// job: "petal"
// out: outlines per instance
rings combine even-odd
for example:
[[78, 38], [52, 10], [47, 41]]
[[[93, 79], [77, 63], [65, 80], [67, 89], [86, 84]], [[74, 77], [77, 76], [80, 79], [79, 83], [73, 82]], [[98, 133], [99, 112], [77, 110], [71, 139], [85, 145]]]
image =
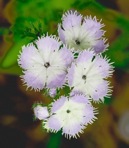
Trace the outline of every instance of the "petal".
[[79, 54], [77, 61], [79, 63], [86, 62], [84, 63], [91, 61], [92, 61], [92, 60], [94, 56], [94, 52], [92, 51], [85, 50]]
[[61, 46], [61, 42], [60, 42], [57, 40], [59, 39], [54, 36], [45, 36], [47, 37], [42, 37], [37, 40], [36, 44], [40, 53], [43, 58], [45, 62], [48, 62], [48, 59], [50, 59], [50, 56], [52, 52], [57, 51], [58, 51], [59, 47]]
[[72, 53], [69, 48], [68, 50], [66, 47], [62, 47], [60, 50], [60, 55], [62, 59], [63, 63], [65, 63], [66, 68], [67, 67], [70, 66], [74, 58]]
[[87, 103], [85, 104], [90, 103], [87, 97], [83, 95], [78, 95], [78, 94], [70, 98], [70, 100], [79, 104], [82, 104]]
[[69, 69], [68, 74], [68, 82], [69, 86], [73, 87], [74, 86], [79, 86], [80, 82], [81, 84], [83, 80], [82, 79], [82, 71], [83, 73], [82, 65], [78, 65], [80, 66], [73, 64], [72, 63], [72, 67]]
[[63, 97], [62, 95], [62, 97], [54, 102], [52, 108], [51, 107], [51, 112], [54, 113], [58, 110], [64, 105], [66, 101], [66, 97]]
[[62, 43], [57, 40], [59, 39], [55, 37], [57, 36], [52, 35], [54, 36], [50, 35], [52, 36], [45, 36], [47, 37], [42, 36], [42, 37], [38, 39], [36, 43], [39, 50], [41, 51], [48, 50], [48, 49], [54, 51], [52, 50], [58, 49], [59, 49], [59, 48], [61, 44]]
[[43, 89], [45, 85], [46, 79], [46, 77], [45, 70], [46, 72], [45, 68], [41, 67], [43, 68], [38, 68], [37, 71], [34, 69], [25, 71], [23, 76], [22, 76], [24, 83], [27, 83], [25, 84], [29, 87], [35, 88], [33, 89], [37, 90], [35, 89], [39, 90]]
[[82, 17], [83, 16], [79, 15], [77, 11], [72, 12], [74, 11], [67, 11], [63, 16], [62, 21], [62, 25], [64, 29], [68, 29], [68, 28], [76, 26], [80, 26], [81, 25]]
[[111, 76], [113, 72], [113, 68], [112, 63], [109, 63], [109, 59], [100, 57], [101, 56], [97, 56], [94, 61], [94, 67], [96, 67], [100, 73], [103, 78], [105, 78]]
[[104, 24], [101, 23], [101, 21], [98, 22], [96, 17], [92, 18], [91, 16], [88, 16], [84, 18], [83, 26], [84, 24], [87, 30], [91, 29], [92, 32], [92, 29], [96, 29], [96, 31], [102, 28], [103, 26], [104, 28]]
[[99, 76], [94, 77], [96, 76], [93, 77], [89, 79], [88, 78], [84, 88], [82, 89], [83, 93], [85, 93], [87, 95], [92, 97], [93, 99], [93, 94], [96, 90], [96, 87], [97, 89], [102, 82], [104, 80], [101, 78], [99, 78]]
[[61, 128], [61, 124], [58, 118], [54, 115], [53, 115], [48, 119], [47, 124], [48, 128], [52, 131], [59, 131]]
[[49, 68], [51, 69], [47, 69], [47, 87], [49, 88], [53, 88], [62, 87], [62, 86], [65, 82], [66, 75], [66, 71], [65, 73], [64, 70], [57, 68]]
[[105, 45], [105, 44], [104, 40], [98, 40], [95, 45], [94, 48], [95, 53], [98, 53], [96, 54], [103, 52], [105, 49], [106, 51], [106, 49], [108, 45]]
[[83, 120], [84, 124], [88, 125], [86, 124], [92, 124], [95, 119], [97, 119], [97, 117], [95, 116], [97, 113], [97, 112], [93, 106], [89, 104], [86, 104], [84, 111], [84, 122]]
[[58, 27], [58, 34], [60, 39], [64, 44], [65, 42], [64, 30], [61, 28], [61, 24], [59, 24]]
[[108, 84], [109, 86], [108, 82], [103, 80], [102, 82], [97, 85], [99, 86], [94, 87], [94, 91], [92, 92], [91, 96], [95, 102], [104, 101], [104, 97], [110, 95], [108, 93], [110, 92], [109, 88]]
[[29, 44], [31, 45], [25, 46], [22, 47], [22, 51], [20, 55], [19, 54], [18, 64], [24, 69], [29, 69], [33, 68], [36, 64], [40, 63], [41, 65], [43, 62], [43, 61], [38, 51], [33, 44]]
[[74, 137], [76, 138], [78, 135], [79, 137], [79, 133], [82, 133], [84, 128], [84, 126], [83, 125], [72, 123], [74, 124], [69, 125], [69, 124], [63, 127], [62, 131], [63, 133], [66, 137], [67, 138], [71, 139], [69, 138]]

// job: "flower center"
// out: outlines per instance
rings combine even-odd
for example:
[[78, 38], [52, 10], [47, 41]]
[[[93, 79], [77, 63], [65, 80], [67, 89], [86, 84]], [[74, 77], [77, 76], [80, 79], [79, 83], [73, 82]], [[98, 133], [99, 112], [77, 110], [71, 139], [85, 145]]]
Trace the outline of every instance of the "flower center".
[[68, 110], [65, 112], [69, 113], [72, 111]]
[[83, 75], [82, 78], [84, 80], [86, 80], [86, 75]]
[[50, 65], [49, 61], [48, 63], [47, 61], [44, 65], [44, 67], [48, 68]]
[[80, 45], [80, 41], [77, 39], [76, 38], [75, 43], [78, 45]]

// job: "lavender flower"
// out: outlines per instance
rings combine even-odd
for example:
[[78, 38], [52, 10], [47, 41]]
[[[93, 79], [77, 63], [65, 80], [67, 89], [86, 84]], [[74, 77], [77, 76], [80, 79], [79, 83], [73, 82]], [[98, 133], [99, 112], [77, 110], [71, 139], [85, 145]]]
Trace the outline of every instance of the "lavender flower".
[[37, 119], [41, 120], [46, 119], [49, 115], [47, 107], [43, 107], [40, 105], [36, 105], [38, 106], [34, 107], [34, 114]]
[[52, 104], [51, 113], [51, 114], [44, 126], [47, 130], [52, 132], [56, 132], [62, 129], [62, 134], [63, 134], [68, 138], [75, 137], [79, 136], [79, 133], [83, 133], [83, 130], [87, 124], [91, 124], [96, 119], [95, 114], [97, 113], [90, 103], [88, 99], [85, 96], [81, 95], [76, 95], [69, 98], [63, 96]]
[[95, 53], [99, 53], [104, 51], [107, 49], [108, 45], [107, 43], [106, 45], [106, 39], [103, 37], [105, 32], [106, 31], [102, 30], [102, 27], [104, 27], [104, 24], [101, 23], [101, 19], [100, 21], [97, 21], [96, 17], [92, 18], [91, 16], [84, 17], [81, 15], [76, 11], [68, 11], [63, 15], [62, 20], [62, 24], [59, 24], [58, 27], [58, 33], [61, 40], [70, 47], [77, 51], [77, 50], [80, 51], [85, 49], [92, 48], [94, 49]]
[[105, 96], [109, 96], [111, 91], [109, 86], [109, 82], [106, 79], [106, 78], [111, 76], [113, 71], [113, 68], [111, 64], [108, 59], [98, 55], [95, 55], [93, 51], [83, 50], [85, 51], [81, 52], [76, 60], [72, 65], [68, 72], [68, 83], [70, 87], [73, 87], [73, 91], [83, 93], [91, 98], [96, 102], [103, 101]]
[[43, 36], [36, 41], [36, 46], [33, 45], [35, 44], [30, 44], [22, 47], [22, 51], [20, 55], [19, 56], [18, 63], [24, 71], [23, 70], [24, 76], [23, 74], [22, 78], [24, 82], [27, 86], [28, 87], [34, 88], [36, 90], [40, 90], [44, 88], [54, 88], [61, 87], [65, 82], [65, 78], [67, 73], [67, 69], [70, 65], [73, 59], [73, 56], [71, 52], [64, 46], [61, 48], [60, 47], [62, 43], [54, 36], [47, 36], [45, 37]]

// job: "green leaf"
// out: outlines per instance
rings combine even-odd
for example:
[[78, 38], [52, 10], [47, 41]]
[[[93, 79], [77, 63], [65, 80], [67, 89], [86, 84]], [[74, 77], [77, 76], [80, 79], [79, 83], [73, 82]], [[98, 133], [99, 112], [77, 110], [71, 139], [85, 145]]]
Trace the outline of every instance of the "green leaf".
[[31, 41], [26, 38], [24, 39], [22, 39], [18, 41], [15, 43], [14, 44], [9, 50], [6, 54], [2, 61], [1, 62], [0, 66], [3, 68], [8, 68], [12, 66], [17, 63], [17, 59], [20, 51], [23, 45], [25, 45], [29, 43]]
[[113, 99], [111, 98], [104, 98], [104, 104], [109, 105], [112, 103]]
[[109, 49], [105, 54], [109, 55], [107, 56], [110, 57], [111, 61], [114, 61], [114, 66], [117, 67], [124, 69], [126, 69], [129, 65], [129, 49], [128, 51], [129, 39], [127, 31], [125, 34], [125, 32], [123, 33], [110, 45]]

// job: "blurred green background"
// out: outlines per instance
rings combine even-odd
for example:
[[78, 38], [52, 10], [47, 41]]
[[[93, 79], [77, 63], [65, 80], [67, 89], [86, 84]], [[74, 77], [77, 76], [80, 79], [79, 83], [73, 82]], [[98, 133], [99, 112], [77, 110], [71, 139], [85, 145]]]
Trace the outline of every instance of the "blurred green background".
[[[66, 1], [53, 0], [0, 0], [0, 148], [128, 148], [129, 146], [129, 0], [64, 0]], [[17, 64], [17, 58], [22, 46], [36, 39], [36, 38], [44, 33], [48, 32], [48, 34], [57, 34], [57, 25], [61, 20], [62, 13], [70, 9], [77, 10], [82, 14], [95, 16], [99, 19], [105, 24], [106, 36], [108, 39], [109, 45], [109, 49], [106, 53], [113, 63], [114, 61], [115, 71], [113, 76], [110, 80], [113, 87], [113, 96], [109, 99], [105, 98], [105, 104], [98, 104], [99, 112], [98, 119], [91, 125], [86, 128], [84, 134], [82, 134], [80, 138], [68, 140], [63, 137], [60, 133], [54, 134], [47, 134], [42, 128], [40, 121], [33, 121], [33, 117], [32, 104], [36, 101], [41, 101], [45, 104], [51, 101], [50, 98], [47, 98], [40, 93], [28, 90], [26, 92], [26, 87], [22, 85], [19, 75], [22, 73]]]

